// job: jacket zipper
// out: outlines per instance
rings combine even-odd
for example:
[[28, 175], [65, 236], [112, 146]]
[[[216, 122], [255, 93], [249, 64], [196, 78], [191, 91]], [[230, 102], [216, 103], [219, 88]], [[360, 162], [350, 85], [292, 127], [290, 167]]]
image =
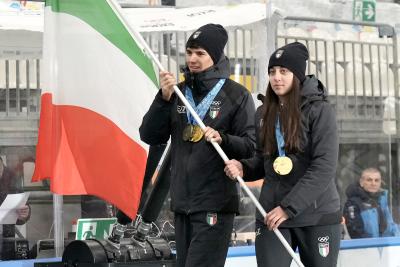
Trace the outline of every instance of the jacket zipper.
[[185, 191], [186, 195], [185, 211], [187, 215], [190, 213], [190, 207], [191, 205], [189, 197], [190, 196], [190, 192], [189, 179], [188, 170], [187, 166], [189, 166], [189, 163], [191, 159], [192, 150], [193, 146], [194, 145], [190, 144], [190, 150], [189, 148], [188, 158], [185, 170], [185, 175], [184, 180], [185, 178], [185, 185], [186, 189]]

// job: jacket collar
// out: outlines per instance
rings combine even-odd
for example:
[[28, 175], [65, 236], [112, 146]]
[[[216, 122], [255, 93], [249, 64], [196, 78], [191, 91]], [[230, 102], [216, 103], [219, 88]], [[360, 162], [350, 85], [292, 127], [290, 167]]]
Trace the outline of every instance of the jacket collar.
[[220, 79], [228, 79], [230, 74], [230, 66], [228, 58], [224, 54], [216, 64], [204, 71], [199, 73], [191, 73], [187, 66], [183, 69], [185, 81], [185, 84], [191, 88], [195, 94], [199, 94], [202, 95], [209, 92], [215, 85]]
[[301, 108], [312, 102], [317, 101], [327, 101], [328, 94], [326, 89], [322, 83], [322, 82], [317, 79], [314, 75], [307, 75], [306, 78], [302, 84], [301, 94], [302, 98]]

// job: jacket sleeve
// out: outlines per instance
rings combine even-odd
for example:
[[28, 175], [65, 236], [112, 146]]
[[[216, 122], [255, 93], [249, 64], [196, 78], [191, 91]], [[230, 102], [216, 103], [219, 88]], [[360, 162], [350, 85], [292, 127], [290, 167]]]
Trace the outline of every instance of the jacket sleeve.
[[400, 226], [394, 222], [393, 218], [390, 212], [387, 207], [387, 210], [383, 211], [385, 212], [385, 214], [388, 226], [387, 227], [387, 231], [389, 232], [389, 236], [400, 236]]
[[365, 233], [364, 228], [364, 224], [361, 216], [361, 212], [359, 206], [351, 200], [347, 200], [344, 206], [343, 212], [343, 216], [344, 216], [347, 229], [348, 232], [351, 238], [359, 238], [368, 237]]
[[221, 147], [225, 152], [229, 158], [241, 159], [246, 158], [252, 157], [254, 155], [255, 141], [255, 128], [254, 123], [255, 111], [254, 102], [250, 94], [246, 92], [234, 116], [231, 129], [233, 134], [221, 133], [222, 139]]
[[243, 177], [244, 181], [254, 181], [265, 178], [264, 165], [264, 159], [262, 154], [257, 151], [253, 157], [248, 159], [241, 160], [241, 162], [243, 166]]
[[394, 222], [393, 217], [388, 205], [388, 193], [385, 189], [382, 199], [381, 203], [381, 208], [383, 212], [386, 219], [387, 224], [387, 228], [385, 232], [387, 232], [388, 236], [400, 236], [400, 226]]
[[311, 146], [310, 164], [305, 173], [298, 181], [289, 193], [285, 197], [280, 204], [287, 212], [290, 218], [297, 216], [316, 201], [327, 189], [334, 182], [338, 156], [338, 143], [336, 119], [334, 111], [328, 102], [316, 102], [311, 108], [309, 115], [309, 125], [311, 133], [308, 145]]
[[142, 124], [139, 129], [140, 137], [142, 141], [150, 145], [157, 145], [165, 143], [169, 140], [171, 129], [170, 120], [171, 116], [171, 112], [175, 97], [175, 93], [169, 101], [165, 101], [162, 97], [160, 89], [159, 91], [150, 107], [148, 111], [143, 118]]
[[263, 107], [261, 105], [256, 112], [255, 118], [256, 138], [256, 147], [255, 154], [252, 158], [240, 160], [243, 166], [243, 171], [244, 175], [243, 179], [246, 181], [253, 181], [261, 179], [265, 177], [264, 164], [264, 155], [263, 151], [262, 142], [259, 135], [262, 122]]

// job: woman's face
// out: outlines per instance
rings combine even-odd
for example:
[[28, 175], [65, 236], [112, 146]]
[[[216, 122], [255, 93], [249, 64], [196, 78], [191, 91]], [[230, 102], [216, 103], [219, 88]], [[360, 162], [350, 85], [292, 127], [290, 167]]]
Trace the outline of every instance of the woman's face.
[[275, 66], [269, 69], [269, 81], [274, 92], [278, 97], [282, 97], [288, 94], [290, 91], [292, 87], [294, 74], [288, 69], [284, 67], [276, 66]]

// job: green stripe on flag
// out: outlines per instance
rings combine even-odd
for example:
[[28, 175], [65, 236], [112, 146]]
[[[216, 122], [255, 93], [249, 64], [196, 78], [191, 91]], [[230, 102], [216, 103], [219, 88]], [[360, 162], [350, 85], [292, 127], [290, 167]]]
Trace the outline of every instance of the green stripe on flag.
[[136, 65], [140, 67], [147, 76], [153, 81], [157, 89], [158, 85], [157, 78], [151, 61], [138, 46], [133, 38], [109, 5], [106, 0], [46, 0], [46, 6], [51, 6], [52, 12], [57, 12], [66, 13], [79, 18], [87, 23], [117, 47], [131, 59]]

